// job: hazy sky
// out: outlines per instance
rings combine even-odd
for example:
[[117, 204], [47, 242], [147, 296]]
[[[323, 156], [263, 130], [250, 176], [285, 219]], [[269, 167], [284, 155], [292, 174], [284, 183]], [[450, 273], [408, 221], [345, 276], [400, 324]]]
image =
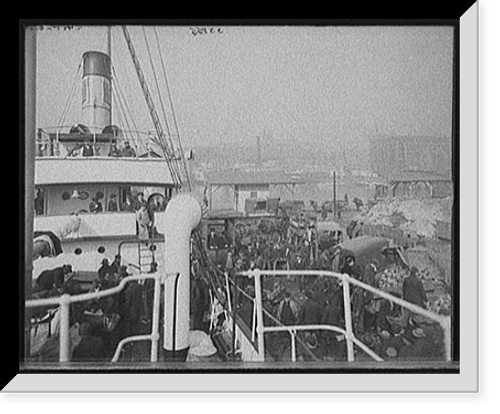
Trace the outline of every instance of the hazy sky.
[[[241, 143], [264, 133], [275, 138], [333, 143], [365, 138], [375, 134], [451, 136], [452, 58], [453, 31], [451, 27], [387, 27], [381, 26], [331, 27], [222, 27], [222, 32], [193, 36], [190, 27], [157, 27], [183, 143], [195, 145], [229, 142]], [[68, 98], [82, 54], [88, 50], [106, 50], [106, 27], [79, 27], [71, 31], [42, 29], [37, 36], [37, 125], [42, 126], [57, 126]], [[154, 130], [120, 27], [113, 27], [112, 56], [120, 87], [126, 95], [138, 129]], [[129, 27], [130, 32], [151, 91], [161, 112], [141, 27]], [[81, 87], [79, 81], [65, 124], [70, 125], [80, 122]], [[145, 27], [161, 85], [163, 80], [153, 27]]]

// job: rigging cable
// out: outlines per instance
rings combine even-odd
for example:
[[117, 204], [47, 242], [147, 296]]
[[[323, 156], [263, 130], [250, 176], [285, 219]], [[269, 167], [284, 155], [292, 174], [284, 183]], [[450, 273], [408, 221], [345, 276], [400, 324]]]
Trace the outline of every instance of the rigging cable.
[[[113, 88], [113, 91], [116, 91], [116, 100], [118, 103], [119, 110], [121, 111], [121, 115], [123, 116], [124, 123], [123, 125], [130, 131], [132, 131], [127, 116], [127, 114], [122, 101], [122, 95], [121, 97], [122, 92], [120, 87], [117, 82], [116, 73], [115, 74], [115, 80], [114, 85], [115, 83], [115, 88]], [[137, 141], [134, 137], [134, 143], [137, 149]], [[120, 114], [120, 112], [117, 113]]]
[[[172, 153], [175, 158], [176, 153], [174, 144], [173, 143], [166, 113], [165, 108], [163, 101], [161, 97], [160, 88], [157, 75], [156, 74], [156, 69], [153, 60], [148, 40], [144, 26], [142, 26], [142, 29], [145, 41], [149, 59], [154, 78], [158, 96], [162, 110], [162, 114], [163, 114], [165, 125], [167, 132], [167, 140], [168, 144], [172, 150]], [[180, 171], [177, 163], [174, 163], [174, 167], [179, 177], [181, 177]]]
[[162, 145], [161, 146], [169, 171], [175, 186], [180, 190], [182, 187], [182, 180], [178, 170], [172, 163], [172, 149], [168, 147], [168, 143], [165, 139], [159, 119], [158, 114], [154, 105], [144, 74], [142, 70], [130, 35], [126, 26], [122, 26], [122, 30], [136, 71], [150, 114], [153, 123]]
[[[118, 82], [118, 76], [113, 66], [114, 80], [115, 78], [115, 84], [117, 91], [117, 97], [119, 101], [119, 105], [122, 107], [122, 111], [126, 120], [126, 124], [131, 136], [132, 136], [137, 146], [137, 142], [140, 141], [139, 132], [133, 116], [127, 103], [127, 100], [121, 86]], [[127, 110], [128, 112], [134, 129], [131, 129], [127, 119]], [[137, 138], [133, 137], [133, 131], [137, 136]]]
[[152, 70], [154, 77], [160, 103], [162, 109], [162, 113], [165, 121], [165, 124], [167, 131], [171, 144], [172, 144], [172, 142], [170, 138], [171, 134], [167, 117], [163, 100], [161, 96], [160, 89], [155, 67], [153, 61], [147, 37], [144, 26], [142, 28], [145, 40], [147, 50]]
[[190, 177], [180, 137], [180, 132], [177, 121], [174, 108], [173, 101], [170, 90], [168, 79], [163, 57], [160, 46], [158, 35], [155, 27], [152, 28], [155, 34], [161, 62], [163, 74], [165, 81], [168, 96], [175, 130], [178, 141], [179, 149], [188, 185], [189, 190], [192, 191]]
[[62, 127], [68, 113], [71, 105], [71, 101], [75, 92], [75, 90], [76, 84], [80, 74], [80, 70], [82, 67], [83, 59], [82, 57], [79, 64], [75, 74], [75, 78], [74, 78], [70, 93], [63, 109], [63, 111], [60, 118], [57, 127], [58, 132], [61, 127]]

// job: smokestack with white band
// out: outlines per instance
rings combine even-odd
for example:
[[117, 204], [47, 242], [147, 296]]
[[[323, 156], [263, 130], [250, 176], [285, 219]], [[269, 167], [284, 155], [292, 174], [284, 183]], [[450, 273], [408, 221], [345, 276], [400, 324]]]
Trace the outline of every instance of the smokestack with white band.
[[101, 133], [103, 128], [111, 124], [111, 59], [107, 54], [97, 51], [90, 51], [83, 54], [82, 100], [82, 121], [93, 133]]

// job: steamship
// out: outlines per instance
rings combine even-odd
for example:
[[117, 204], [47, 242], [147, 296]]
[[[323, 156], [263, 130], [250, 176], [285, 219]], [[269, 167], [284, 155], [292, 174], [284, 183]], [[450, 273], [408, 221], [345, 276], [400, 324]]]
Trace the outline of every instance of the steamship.
[[[164, 368], [163, 362], [191, 362], [196, 366], [213, 367], [225, 361], [241, 361], [254, 368], [253, 364], [272, 363], [258, 367], [272, 366], [273, 361], [266, 349], [265, 333], [283, 335], [289, 339], [291, 363], [297, 362], [297, 348], [304, 330], [326, 329], [345, 344], [348, 363], [363, 354], [376, 361], [384, 360], [353, 335], [350, 300], [345, 300], [345, 327], [319, 326], [282, 326], [276, 321], [269, 323], [270, 315], [264, 316], [263, 296], [266, 275], [286, 278], [297, 275], [334, 277], [343, 283], [343, 296], [350, 298], [350, 284], [373, 290], [348, 276], [313, 270], [294, 271], [284, 270], [248, 271], [237, 274], [254, 285], [254, 297], [246, 297], [253, 302], [250, 320], [244, 321], [237, 313], [236, 297], [246, 293], [239, 290], [236, 282], [214, 268], [198, 230], [206, 224], [203, 204], [194, 197], [180, 177], [189, 178], [185, 157], [181, 150], [176, 153], [164, 139], [156, 112], [128, 32], [123, 29], [155, 129], [153, 133], [127, 130], [121, 126], [113, 124], [112, 107], [113, 68], [109, 52], [89, 51], [83, 54], [81, 64], [81, 123], [69, 126], [28, 128], [26, 136], [27, 150], [34, 153], [34, 182], [27, 182], [27, 192], [32, 192], [34, 208], [26, 211], [28, 221], [33, 221], [33, 243], [28, 250], [32, 253], [26, 300], [25, 339], [25, 362], [41, 369], [45, 366], [40, 356], [49, 343], [56, 344], [58, 364], [69, 364], [72, 360], [72, 352], [80, 337], [73, 319], [74, 305], [121, 293], [131, 281], [146, 285], [148, 280], [154, 281], [148, 330], [121, 339], [109, 361], [100, 361], [98, 365], [119, 363], [127, 347], [140, 342], [150, 343], [151, 349], [134, 362], [159, 364], [152, 367]], [[192, 330], [190, 303], [192, 264], [195, 246], [207, 278], [218, 278], [210, 287], [210, 330], [215, 336]], [[70, 264], [72, 271], [69, 277], [85, 289], [85, 293], [38, 298], [28, 294], [36, 279], [43, 271], [59, 267]], [[104, 258], [110, 262], [117, 256], [130, 274], [115, 287], [97, 291], [92, 287]], [[146, 237], [141, 237], [134, 209], [127, 206], [128, 197], [137, 198], [140, 193], [153, 213], [151, 231]], [[379, 295], [439, 323], [444, 326], [449, 350], [449, 320], [377, 291]], [[117, 157], [116, 148], [123, 152]]]
[[[125, 130], [112, 124], [112, 66], [110, 54], [99, 51], [89, 51], [83, 54], [81, 62], [81, 123], [70, 126], [37, 128], [35, 150], [33, 243], [33, 288], [36, 279], [43, 271], [67, 265], [71, 266], [70, 278], [86, 291], [91, 291], [93, 282], [97, 279], [97, 271], [106, 258], [110, 264], [118, 255], [121, 264], [132, 277], [150, 273], [153, 267], [159, 275], [165, 273], [165, 232], [162, 226], [162, 218], [169, 200], [177, 195], [181, 187], [173, 178], [155, 133]], [[61, 330], [61, 314], [56, 307], [50, 312], [30, 320], [29, 357], [35, 360], [49, 337], [57, 336]], [[140, 194], [148, 205], [148, 211], [154, 211], [153, 224], [146, 238], [139, 238], [135, 204]], [[76, 332], [69, 332], [71, 343], [71, 335], [77, 336]], [[177, 332], [178, 340], [182, 333]], [[186, 347], [181, 344], [177, 349]], [[182, 299], [182, 292], [177, 298]]]
[[[41, 368], [52, 362], [67, 363], [72, 361], [72, 353], [81, 337], [72, 314], [75, 305], [118, 294], [131, 282], [143, 284], [149, 279], [155, 282], [153, 299], [148, 303], [150, 316], [145, 333], [122, 339], [107, 362], [119, 363], [129, 347], [141, 342], [150, 342], [150, 351], [139, 351], [132, 360], [136, 362], [181, 361], [219, 361], [220, 339], [218, 349], [211, 338], [202, 331], [193, 331], [190, 315], [190, 297], [191, 257], [194, 241], [194, 229], [202, 229], [201, 220], [204, 209], [191, 193], [184, 191], [189, 177], [182, 177], [180, 163], [185, 160], [180, 148], [172, 149], [162, 139], [162, 130], [144, 78], [128, 30], [122, 28], [155, 126], [155, 132], [127, 130], [112, 123], [113, 68], [110, 50], [106, 52], [94, 50], [85, 52], [79, 66], [81, 77], [81, 122], [70, 126], [36, 127], [36, 139], [27, 141], [34, 153], [34, 183], [28, 183], [34, 194], [34, 209], [26, 214], [33, 214], [32, 271], [26, 298], [25, 361]], [[65, 278], [65, 284], [69, 279], [80, 287], [80, 294], [61, 294], [47, 298], [30, 294], [36, 287], [36, 280], [43, 271], [70, 265], [72, 270]], [[98, 270], [106, 258], [110, 264], [116, 257], [129, 276], [113, 289], [96, 289]], [[146, 237], [139, 234], [136, 206], [127, 205], [130, 199], [134, 205], [139, 197], [147, 204], [152, 224]], [[212, 308], [224, 313], [223, 308], [212, 295]], [[230, 335], [226, 332], [223, 353], [227, 354]], [[238, 340], [240, 345], [250, 339], [245, 337]], [[218, 315], [212, 312], [211, 324]], [[104, 325], [112, 322], [102, 318]]]

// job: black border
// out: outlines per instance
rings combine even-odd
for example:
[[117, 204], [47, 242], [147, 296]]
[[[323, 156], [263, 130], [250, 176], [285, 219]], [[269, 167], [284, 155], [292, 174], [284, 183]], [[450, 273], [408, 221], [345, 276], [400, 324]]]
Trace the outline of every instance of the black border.
[[459, 108], [460, 96], [459, 92], [460, 76], [459, 54], [460, 16], [476, 1], [471, 1], [457, 13], [453, 13], [458, 17], [451, 19], [145, 19], [19, 19], [19, 189], [19, 229], [20, 233], [19, 246], [19, 323], [18, 327], [19, 339], [17, 368], [2, 369], [2, 377], [7, 376], [7, 382], [4, 377], [0, 384], [2, 388], [18, 373], [114, 373], [191, 373], [195, 374], [206, 373], [259, 373], [276, 373], [280, 374], [299, 373], [317, 373], [334, 374], [343, 373], [354, 374], [359, 373], [368, 374], [391, 373], [408, 374], [431, 373], [459, 373], [458, 363], [452, 364], [451, 368], [441, 366], [435, 369], [414, 367], [405, 369], [393, 368], [369, 368], [311, 369], [189, 369], [142, 369], [133, 367], [120, 369], [108, 368], [75, 368], [61, 369], [49, 366], [44, 369], [35, 369], [22, 366], [24, 343], [23, 327], [24, 323], [24, 228], [25, 224], [24, 209], [24, 199], [25, 195], [24, 182], [25, 175], [24, 162], [25, 89], [25, 29], [30, 26], [49, 26], [53, 25], [72, 26], [111, 25], [147, 25], [194, 26], [266, 26], [270, 25], [291, 26], [453, 26], [454, 32], [453, 51], [454, 55], [453, 68], [453, 89], [452, 170], [454, 192], [454, 199], [452, 225], [452, 273], [454, 280], [453, 291], [452, 361], [459, 362], [460, 358], [460, 318], [459, 255], [460, 251], [459, 224], [460, 176], [459, 171], [460, 113]]

